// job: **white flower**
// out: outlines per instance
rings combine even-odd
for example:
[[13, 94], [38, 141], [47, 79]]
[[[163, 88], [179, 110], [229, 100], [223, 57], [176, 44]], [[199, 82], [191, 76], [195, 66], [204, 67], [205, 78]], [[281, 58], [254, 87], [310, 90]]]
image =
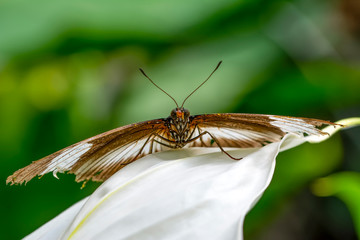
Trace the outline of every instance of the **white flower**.
[[[321, 137], [300, 137], [293, 135], [287, 135], [281, 142], [273, 143], [258, 149], [241, 149], [228, 151], [232, 156], [244, 158], [239, 161], [234, 161], [216, 149], [186, 149], [170, 151], [153, 154], [136, 161], [114, 175], [100, 186], [91, 196], [77, 203], [43, 226], [24, 239], [137, 239], [188, 239], [242, 239], [244, 218], [248, 212], [257, 202], [271, 181], [274, 170], [276, 157], [279, 152], [288, 149], [305, 142], [319, 142], [324, 140], [334, 133], [332, 126], [323, 130], [329, 132], [329, 136]], [[343, 124], [352, 125], [360, 123], [359, 119], [350, 119], [337, 122]]]

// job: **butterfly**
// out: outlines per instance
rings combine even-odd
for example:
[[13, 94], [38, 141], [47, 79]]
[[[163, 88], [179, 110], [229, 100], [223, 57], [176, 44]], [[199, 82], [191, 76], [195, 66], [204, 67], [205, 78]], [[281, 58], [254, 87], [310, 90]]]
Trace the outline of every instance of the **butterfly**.
[[225, 154], [236, 161], [241, 159], [230, 155], [224, 148], [257, 148], [280, 140], [288, 133], [300, 135], [322, 135], [327, 134], [319, 128], [324, 125], [337, 125], [328, 121], [306, 118], [257, 114], [229, 113], [190, 115], [189, 111], [183, 107], [187, 99], [207, 81], [219, 67], [222, 61], [220, 61], [209, 77], [187, 96], [180, 107], [173, 97], [157, 85], [140, 69], [141, 73], [153, 84], [171, 98], [176, 103], [176, 108], [172, 110], [169, 117], [136, 123], [120, 127], [76, 143], [30, 164], [23, 168], [18, 170], [12, 175], [8, 177], [6, 182], [12, 184], [21, 184], [29, 181], [36, 176], [41, 176], [52, 171], [55, 178], [57, 173], [66, 172], [76, 174], [76, 182], [87, 181], [104, 181], [122, 168], [140, 158], [153, 153], [174, 149], [198, 147], [217, 147]]

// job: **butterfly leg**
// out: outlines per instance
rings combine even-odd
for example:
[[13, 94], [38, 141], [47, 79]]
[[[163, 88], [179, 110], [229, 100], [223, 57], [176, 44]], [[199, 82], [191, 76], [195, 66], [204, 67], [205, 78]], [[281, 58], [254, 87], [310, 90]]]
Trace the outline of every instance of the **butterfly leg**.
[[[151, 141], [150, 150], [149, 154], [153, 152], [153, 143], [155, 142], [159, 144], [167, 147], [170, 148], [176, 149], [177, 147], [172, 145], [161, 142], [156, 140], [155, 137], [158, 137], [161, 139], [166, 141], [170, 143], [174, 143], [175, 142], [168, 139], [167, 139], [157, 133], [152, 133], [147, 139], [137, 154], [130, 162], [136, 160], [141, 153], [145, 147], [146, 145], [152, 137], [154, 137]], [[128, 164], [127, 162], [126, 164]]]
[[[152, 137], [153, 137], [154, 134], [151, 134], [147, 139], [137, 154], [130, 162], [132, 162], [136, 160], [139, 156], [143, 150], [150, 139]], [[150, 151], [149, 153], [151, 154], [152, 152], [152, 142], [151, 144]], [[128, 164], [127, 162], [126, 164]]]
[[[161, 139], [170, 143], [177, 143], [175, 141], [168, 139], [156, 133], [152, 134], [155, 135], [155, 136], [160, 138]], [[158, 142], [158, 143], [162, 144], [159, 142]], [[154, 141], [156, 141], [155, 139]]]
[[[236, 160], [240, 160], [243, 158], [236, 158], [232, 156], [227, 152], [223, 149], [216, 137], [213, 136], [210, 132], [206, 131], [205, 131], [203, 132], [202, 132], [197, 136], [193, 138], [188, 140], [187, 143], [194, 141], [200, 138], [202, 141], [202, 138], [201, 137], [206, 134], [208, 134], [215, 142], [222, 152], [226, 154], [226, 155], [232, 159]], [[201, 130], [199, 129], [198, 129], [199, 131]]]
[[172, 145], [167, 144], [156, 140], [154, 140], [155, 142], [161, 145], [168, 147], [168, 148], [177, 149], [177, 147]]
[[[165, 146], [169, 148], [175, 149], [180, 148], [176, 145], [177, 142], [166, 138], [156, 133], [153, 134], [157, 137], [158, 137], [163, 140], [171, 144], [168, 144], [167, 144], [163, 142], [158, 141], [158, 140], [154, 139], [152, 140], [159, 144]], [[170, 145], [172, 144], [176, 144], [175, 145]]]
[[177, 148], [174, 146], [172, 146], [161, 142], [156, 140], [155, 137], [158, 137], [171, 143], [173, 143], [174, 142], [170, 140], [165, 138], [160, 135], [156, 133], [152, 133], [147, 139], [141, 148], [138, 153], [132, 160], [132, 161], [136, 160], [141, 153], [145, 147], [146, 145], [152, 137], [154, 137], [151, 141], [150, 150], [149, 154], [151, 154], [153, 151], [153, 143], [155, 142], [167, 147], [172, 148]]
[[[198, 127], [197, 126], [196, 124], [195, 126], [190, 134], [188, 138], [191, 139], [194, 133]], [[200, 135], [200, 132], [199, 133]]]
[[[165, 146], [169, 148], [176, 149], [177, 149], [177, 146], [175, 145], [166, 144], [166, 143], [158, 141], [159, 140], [154, 139], [152, 140], [159, 144]], [[174, 144], [175, 143], [176, 145], [176, 142], [163, 137], [163, 136], [160, 135], [155, 133], [154, 135], [167, 142]]]
[[203, 140], [200, 129], [197, 125], [196, 127], [198, 131], [199, 135], [201, 135], [200, 137], [200, 141], [205, 147], [206, 145]]

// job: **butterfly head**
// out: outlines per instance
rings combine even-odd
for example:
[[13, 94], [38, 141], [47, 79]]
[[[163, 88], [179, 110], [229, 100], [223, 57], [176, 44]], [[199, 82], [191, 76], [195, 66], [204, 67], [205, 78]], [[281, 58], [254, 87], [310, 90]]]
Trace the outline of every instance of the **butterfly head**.
[[182, 107], [181, 108], [177, 107], [171, 111], [170, 117], [172, 118], [175, 123], [178, 122], [187, 122], [188, 118], [189, 120], [190, 112], [188, 110]]

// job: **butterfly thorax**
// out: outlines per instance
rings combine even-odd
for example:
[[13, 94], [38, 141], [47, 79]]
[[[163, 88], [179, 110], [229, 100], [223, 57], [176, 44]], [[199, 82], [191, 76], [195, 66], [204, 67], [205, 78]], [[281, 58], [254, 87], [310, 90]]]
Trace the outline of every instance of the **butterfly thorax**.
[[186, 142], [190, 137], [190, 113], [188, 110], [182, 107], [180, 108], [176, 108], [172, 110], [170, 115], [166, 120], [167, 124], [165, 125], [168, 127], [170, 136], [174, 142], [176, 148], [181, 148], [188, 142]]

